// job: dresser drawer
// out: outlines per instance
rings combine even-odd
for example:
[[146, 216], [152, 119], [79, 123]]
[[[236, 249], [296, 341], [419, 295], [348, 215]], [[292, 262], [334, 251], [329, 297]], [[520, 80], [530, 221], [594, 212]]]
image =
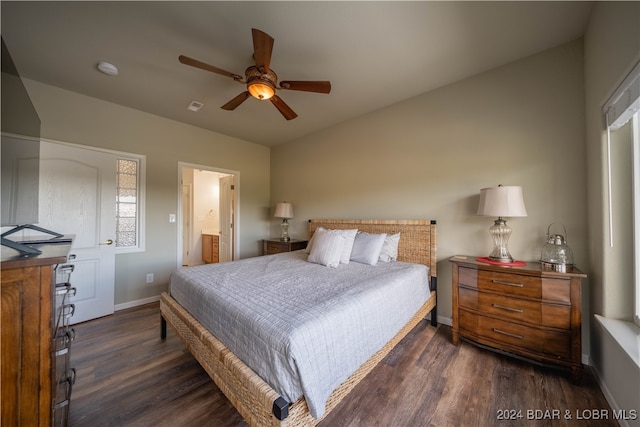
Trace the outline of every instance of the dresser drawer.
[[470, 338], [483, 342], [489, 345], [504, 344], [522, 349], [532, 353], [537, 353], [550, 358], [571, 360], [571, 336], [569, 330], [565, 333], [546, 330], [518, 324], [503, 320], [481, 316], [460, 308], [460, 322], [459, 326], [461, 334], [466, 336], [467, 332], [471, 334]]
[[571, 304], [571, 281], [567, 279], [562, 279], [543, 277], [542, 280], [542, 299], [545, 301], [553, 301]]
[[459, 292], [459, 306], [465, 308], [506, 319], [529, 323], [536, 325], [566, 329], [570, 329], [570, 317], [571, 307], [567, 305], [541, 303], [537, 301], [502, 295], [480, 292], [473, 290], [460, 287]]
[[477, 287], [481, 290], [488, 290], [505, 294], [521, 296], [540, 299], [542, 295], [542, 280], [540, 277], [487, 271], [482, 270], [478, 272], [478, 282]]
[[288, 246], [286, 245], [279, 244], [275, 243], [268, 243], [267, 246], [267, 254], [275, 254], [283, 252], [288, 252], [289, 250]]
[[470, 268], [462, 267], [458, 267], [458, 281], [459, 285], [470, 287], [477, 288], [478, 284], [478, 270]]

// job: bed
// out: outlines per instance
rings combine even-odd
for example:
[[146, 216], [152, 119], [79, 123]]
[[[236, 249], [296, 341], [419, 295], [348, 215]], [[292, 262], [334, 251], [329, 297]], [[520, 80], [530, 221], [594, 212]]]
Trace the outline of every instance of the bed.
[[[430, 312], [432, 325], [436, 325], [436, 287], [437, 281], [436, 222], [426, 220], [309, 220], [309, 235], [323, 236], [327, 230], [357, 230], [364, 233], [384, 233], [388, 236], [401, 235], [397, 247], [397, 262], [378, 262], [374, 267], [357, 262], [332, 268], [310, 263], [311, 255], [304, 251], [274, 255], [216, 265], [182, 269], [171, 275], [170, 292], [161, 294], [162, 338], [166, 337], [166, 324], [170, 325], [225, 395], [251, 426], [305, 426], [318, 424], [392, 348]], [[329, 322], [344, 322], [345, 318], [353, 319], [354, 340], [370, 330], [378, 331], [356, 346], [358, 351], [343, 351], [351, 339], [348, 333], [323, 333], [321, 328], [339, 329]], [[389, 311], [376, 326], [367, 309], [354, 312], [356, 306], [366, 307], [365, 298], [385, 301], [377, 310], [387, 307]], [[401, 293], [389, 287], [395, 286], [410, 287], [409, 282], [420, 281], [425, 294], [417, 303], [418, 297], [395, 297]], [[322, 370], [333, 363], [335, 367], [345, 365], [346, 373], [337, 372], [339, 383]], [[296, 341], [277, 336], [294, 322]], [[309, 279], [312, 275], [317, 282], [328, 283], [332, 295], [322, 295], [323, 285], [310, 285]], [[269, 369], [289, 372], [291, 377], [278, 382]], [[351, 277], [348, 286], [327, 281], [344, 274]], [[209, 303], [203, 303], [210, 292], [221, 292], [225, 288], [232, 291], [218, 295]], [[251, 317], [233, 309], [237, 305], [251, 306]], [[276, 307], [277, 315], [263, 313], [262, 305]], [[257, 347], [257, 356], [247, 356], [245, 347]], [[395, 281], [396, 273], [408, 275], [399, 286]], [[320, 295], [300, 291], [313, 287], [320, 288]], [[369, 272], [375, 272], [375, 278], [361, 281]], [[373, 293], [374, 284], [378, 282], [381, 288]], [[343, 286], [348, 294], [336, 291]], [[393, 296], [381, 294], [376, 292], [392, 292]], [[326, 315], [331, 307], [336, 314]], [[223, 317], [223, 311], [229, 311], [228, 318]], [[311, 299], [320, 306], [310, 306]], [[338, 356], [348, 360], [336, 362]], [[215, 286], [206, 285], [210, 280]]]

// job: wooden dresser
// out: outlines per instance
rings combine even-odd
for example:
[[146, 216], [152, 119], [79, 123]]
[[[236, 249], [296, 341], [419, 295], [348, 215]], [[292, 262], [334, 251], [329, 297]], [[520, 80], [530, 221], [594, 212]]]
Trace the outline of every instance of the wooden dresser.
[[308, 240], [300, 240], [292, 239], [288, 241], [283, 241], [278, 238], [273, 238], [269, 239], [263, 239], [263, 246], [262, 255], [267, 255], [293, 251], [303, 249], [307, 247]]
[[219, 234], [214, 234], [202, 233], [202, 258], [205, 263], [219, 263]]
[[[2, 247], [1, 278], [1, 395], [1, 424], [8, 426], [39, 426], [63, 425], [65, 411], [57, 409], [67, 406], [74, 374], [66, 381], [67, 367], [60, 363], [57, 356], [57, 336], [59, 332], [59, 317], [73, 313], [63, 313], [63, 294], [72, 290], [56, 287], [56, 267], [65, 265], [71, 242], [43, 245], [35, 245], [43, 254], [26, 258], [16, 257], [9, 248]], [[59, 392], [61, 381], [69, 386], [63, 394]]]
[[453, 292], [453, 317], [452, 338], [454, 345], [458, 344], [459, 336], [493, 349], [520, 356], [545, 364], [551, 364], [569, 368], [574, 382], [579, 382], [582, 374], [581, 351], [581, 280], [587, 276], [575, 267], [564, 273], [544, 270], [539, 262], [530, 262], [523, 266], [512, 267], [488, 264], [477, 261], [475, 256], [460, 256], [451, 257]]

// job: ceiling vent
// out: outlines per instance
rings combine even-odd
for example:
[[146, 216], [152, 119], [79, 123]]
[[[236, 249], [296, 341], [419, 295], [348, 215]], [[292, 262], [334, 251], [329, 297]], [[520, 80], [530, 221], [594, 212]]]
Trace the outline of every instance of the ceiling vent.
[[187, 109], [194, 112], [198, 112], [203, 106], [204, 104], [200, 102], [193, 100], [187, 107]]

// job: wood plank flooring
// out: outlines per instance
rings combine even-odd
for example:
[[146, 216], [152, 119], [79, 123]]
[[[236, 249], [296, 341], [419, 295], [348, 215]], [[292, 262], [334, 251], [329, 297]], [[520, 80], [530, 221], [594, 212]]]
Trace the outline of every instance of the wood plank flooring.
[[[609, 406], [587, 366], [580, 386], [572, 384], [567, 374], [487, 351], [463, 341], [459, 346], [451, 345], [451, 328], [442, 324], [435, 328], [422, 321], [321, 423], [320, 427], [425, 426], [565, 426], [596, 427], [617, 426]], [[77, 379], [73, 389], [70, 417], [70, 426], [203, 426], [230, 427], [247, 425], [183, 345], [170, 328], [165, 342], [159, 338], [160, 319], [158, 303], [117, 312], [113, 315], [76, 325], [77, 337], [72, 348], [72, 364], [77, 370]], [[606, 410], [610, 419], [586, 419], [597, 410]]]

